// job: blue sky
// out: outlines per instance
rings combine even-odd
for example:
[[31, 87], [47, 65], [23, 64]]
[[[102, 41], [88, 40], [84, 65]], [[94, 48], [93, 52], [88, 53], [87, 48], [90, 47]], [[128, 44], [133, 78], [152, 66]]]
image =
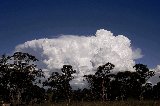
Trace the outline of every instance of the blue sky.
[[94, 35], [97, 29], [106, 29], [112, 31], [115, 35], [122, 34], [128, 37], [132, 42], [132, 46], [135, 48], [140, 48], [144, 56], [143, 58], [136, 61], [137, 63], [141, 63], [146, 64], [151, 68], [155, 67], [158, 64], [160, 64], [160, 46], [159, 48], [160, 40], [160, 0], [0, 0], [0, 54], [9, 53], [13, 50], [15, 46], [29, 40], [43, 38], [49, 38], [56, 37], [62, 34], [87, 35]]

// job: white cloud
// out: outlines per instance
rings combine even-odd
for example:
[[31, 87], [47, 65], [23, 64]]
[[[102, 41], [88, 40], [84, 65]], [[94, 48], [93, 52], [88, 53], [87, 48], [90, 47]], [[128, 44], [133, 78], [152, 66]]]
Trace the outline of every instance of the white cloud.
[[149, 79], [149, 83], [150, 82], [154, 85], [158, 83], [159, 81], [160, 83], [160, 76], [159, 78], [160, 74], [160, 65], [157, 65], [157, 67], [153, 69], [150, 69], [150, 70], [155, 72], [155, 75]]
[[18, 45], [15, 50], [16, 51], [27, 52], [31, 54], [36, 56], [40, 61], [39, 63], [39, 67], [46, 71], [45, 72], [46, 76], [49, 76], [51, 72], [55, 71], [59, 71], [58, 69], [62, 68], [63, 64], [68, 64], [73, 66], [73, 68], [77, 70], [77, 74], [75, 75], [75, 79], [71, 82], [72, 86], [82, 87], [86, 84], [85, 83], [82, 76], [85, 74], [89, 74], [94, 73], [93, 69], [97, 68], [98, 66], [106, 63], [109, 62], [113, 63], [116, 67], [115, 66], [115, 71], [124, 71], [129, 70], [134, 71], [133, 66], [135, 63], [134, 59], [137, 59], [142, 57], [140, 48], [134, 51], [132, 50], [130, 40], [126, 37], [122, 35], [115, 36], [109, 31], [102, 29], [97, 31], [95, 35], [96, 36], [90, 36], [88, 37], [84, 36], [64, 35], [58, 38], [48, 39], [40, 39], [36, 40], [28, 41], [23, 44]]
[[141, 54], [141, 50], [142, 49], [138, 48], [134, 50], [133, 51], [133, 57], [132, 55], [133, 59], [138, 59], [143, 57], [142, 52]]

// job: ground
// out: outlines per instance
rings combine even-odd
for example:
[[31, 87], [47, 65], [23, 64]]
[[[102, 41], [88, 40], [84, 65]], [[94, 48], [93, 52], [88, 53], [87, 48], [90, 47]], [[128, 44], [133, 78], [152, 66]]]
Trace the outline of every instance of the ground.
[[54, 104], [56, 103], [50, 104], [52, 103], [47, 103], [35, 105], [33, 106], [160, 106], [160, 101], [137, 101], [131, 100], [133, 101], [114, 101], [100, 102], [73, 102], [69, 104], [64, 102], [62, 103], [58, 103]]

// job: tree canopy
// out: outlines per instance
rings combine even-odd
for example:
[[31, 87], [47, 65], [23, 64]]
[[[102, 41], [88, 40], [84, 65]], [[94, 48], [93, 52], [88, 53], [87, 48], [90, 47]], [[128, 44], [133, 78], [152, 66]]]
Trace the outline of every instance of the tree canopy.
[[[46, 101], [51, 102], [55, 102], [66, 101], [70, 103], [71, 100], [78, 101], [93, 101], [98, 100], [102, 101], [113, 100], [122, 100], [133, 99], [142, 100], [144, 99], [149, 100], [156, 99], [160, 99], [160, 83], [157, 83], [157, 85], [153, 85], [147, 82], [150, 77], [154, 76], [154, 71], [149, 70], [148, 65], [141, 64], [137, 64], [133, 67], [136, 71], [129, 71], [131, 70], [126, 71], [116, 72], [113, 71], [115, 65], [109, 62], [105, 64], [98, 67], [94, 74], [84, 75], [84, 80], [88, 81], [88, 88], [73, 90], [71, 84], [70, 86], [70, 81], [74, 80], [74, 75], [76, 72], [71, 65], [64, 65], [58, 72], [54, 71], [44, 82], [40, 79], [44, 77], [43, 71], [37, 67], [36, 62], [39, 60], [35, 57], [27, 53], [17, 52], [10, 56], [3, 55], [0, 59], [0, 100], [3, 100], [5, 102], [9, 102], [15, 104], [26, 104], [46, 102]], [[43, 83], [43, 86], [39, 85]], [[43, 87], [46, 86], [46, 88]]]
[[[37, 68], [35, 64], [33, 63], [36, 61], [38, 61], [35, 57], [27, 53], [17, 52], [12, 55], [13, 56], [8, 56], [2, 55], [2, 56], [0, 60], [0, 84], [2, 89], [4, 89], [1, 92], [1, 96], [3, 100], [8, 101], [19, 104], [26, 100], [28, 98], [22, 98], [22, 95], [30, 89], [36, 84], [34, 83], [40, 83], [40, 78], [38, 81], [37, 78], [44, 77], [42, 70]], [[28, 95], [26, 96], [30, 96], [32, 95]], [[33, 99], [34, 98], [30, 97], [31, 98]], [[4, 91], [6, 92], [3, 92]]]

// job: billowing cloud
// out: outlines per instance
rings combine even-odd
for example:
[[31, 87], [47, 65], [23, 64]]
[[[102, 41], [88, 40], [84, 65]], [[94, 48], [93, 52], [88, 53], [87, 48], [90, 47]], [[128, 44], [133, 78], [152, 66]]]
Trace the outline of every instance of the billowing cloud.
[[150, 78], [148, 82], [150, 82], [154, 85], [158, 83], [159, 81], [160, 83], [160, 65], [157, 65], [157, 67], [153, 69], [150, 69], [150, 70], [155, 72], [155, 75], [154, 76]]
[[82, 87], [86, 86], [82, 76], [85, 74], [90, 74], [94, 73], [94, 69], [95, 69], [100, 65], [110, 62], [114, 64], [115, 66], [114, 72], [115, 71], [124, 71], [129, 70], [134, 71], [133, 66], [135, 63], [134, 59], [137, 59], [142, 57], [140, 48], [135, 51], [133, 51], [131, 47], [131, 41], [126, 37], [122, 35], [115, 36], [109, 31], [102, 29], [101, 30], [97, 30], [96, 34], [93, 36], [83, 36], [65, 35], [58, 37], [60, 38], [46, 39], [40, 39], [36, 40], [28, 41], [23, 44], [18, 45], [15, 49], [15, 51], [27, 52], [31, 54], [36, 56], [40, 61], [39, 62], [39, 67], [43, 69], [45, 71], [45, 75], [48, 77], [51, 73], [51, 72], [58, 71], [64, 64], [68, 64], [74, 66], [72, 67], [78, 71], [75, 75], [75, 79], [71, 82], [72, 86]]

